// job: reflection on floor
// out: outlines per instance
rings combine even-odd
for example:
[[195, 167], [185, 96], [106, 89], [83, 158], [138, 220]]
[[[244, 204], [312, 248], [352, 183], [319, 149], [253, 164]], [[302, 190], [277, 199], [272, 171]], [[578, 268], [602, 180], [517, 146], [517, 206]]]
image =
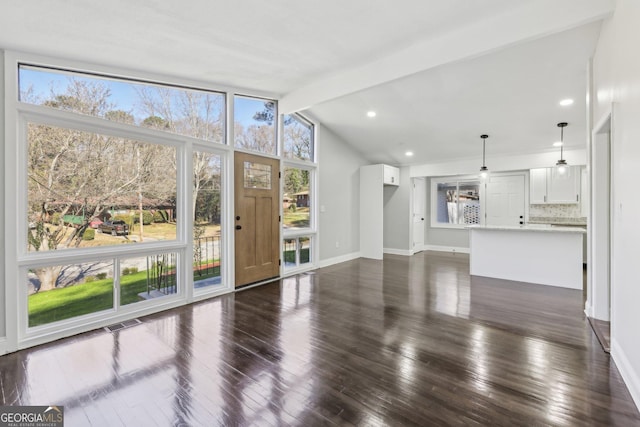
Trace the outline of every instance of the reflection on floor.
[[388, 255], [383, 261], [359, 259], [166, 312], [141, 319], [143, 323], [111, 332], [100, 330], [0, 357], [0, 395], [3, 405], [64, 405], [67, 426], [231, 425], [360, 425], [364, 426], [487, 425], [640, 425], [640, 416], [612, 360], [601, 349], [584, 316], [581, 291], [470, 277], [467, 255], [426, 252], [410, 257]]

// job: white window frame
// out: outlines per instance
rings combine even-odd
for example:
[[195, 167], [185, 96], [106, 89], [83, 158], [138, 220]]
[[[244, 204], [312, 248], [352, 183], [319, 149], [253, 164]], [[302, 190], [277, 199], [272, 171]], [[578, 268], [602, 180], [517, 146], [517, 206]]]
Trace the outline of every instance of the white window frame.
[[310, 209], [310, 226], [307, 228], [284, 229], [284, 221], [281, 221], [281, 240], [280, 255], [284, 256], [284, 241], [287, 239], [297, 239], [301, 237], [310, 237], [310, 242], [311, 258], [309, 263], [302, 265], [299, 264], [299, 258], [298, 247], [296, 250], [296, 267], [286, 267], [283, 259], [281, 264], [281, 276], [285, 277], [311, 270], [317, 268], [319, 261], [319, 196], [318, 175], [319, 171], [318, 154], [318, 132], [319, 124], [314, 120], [304, 115], [297, 113], [290, 113], [295, 114], [313, 126], [312, 135], [312, 150], [313, 158], [309, 160], [290, 158], [284, 156], [284, 114], [279, 115], [279, 152], [281, 156], [281, 175], [282, 175], [280, 192], [281, 196], [280, 211], [281, 209], [281, 218], [284, 218], [284, 212], [282, 200], [284, 192], [284, 173], [286, 168], [296, 168], [310, 171], [310, 175], [309, 179], [310, 183], [309, 187], [311, 208]]
[[437, 220], [438, 215], [437, 208], [438, 204], [437, 197], [438, 196], [437, 191], [438, 184], [449, 183], [456, 183], [458, 189], [460, 183], [477, 182], [479, 188], [480, 220], [480, 224], [484, 224], [484, 210], [485, 188], [484, 182], [476, 175], [455, 175], [457, 176], [433, 177], [429, 180], [431, 184], [430, 189], [430, 228], [463, 229], [471, 224], [442, 223]]
[[[77, 63], [12, 52], [5, 52], [5, 141], [16, 141], [5, 145], [5, 203], [15, 205], [5, 214], [5, 265], [16, 266], [5, 269], [5, 347], [10, 351], [39, 344], [135, 317], [153, 313], [233, 291], [233, 259], [229, 228], [233, 195], [229, 177], [233, 175], [232, 160], [233, 146], [228, 143], [233, 136], [233, 130], [228, 127], [229, 100], [235, 94], [204, 86], [190, 86], [223, 94], [227, 102], [227, 120], [224, 144], [201, 140], [186, 136], [107, 120], [18, 101], [18, 65], [23, 63], [35, 66], [53, 67], [71, 71], [98, 73], [117, 78], [125, 74], [106, 68]], [[178, 223], [175, 240], [166, 242], [146, 242], [142, 244], [36, 252], [27, 252], [26, 233], [27, 225], [27, 208], [26, 127], [28, 122], [40, 123], [127, 138], [149, 143], [176, 147], [178, 173], [176, 178]], [[27, 273], [30, 268], [46, 265], [68, 265], [100, 260], [114, 260], [114, 306], [119, 304], [119, 263], [121, 259], [147, 256], [167, 252], [177, 253], [178, 293], [159, 299], [121, 306], [118, 310], [108, 310], [58, 321], [32, 328], [28, 328], [28, 306]], [[191, 242], [193, 221], [190, 214], [192, 165], [192, 150], [203, 150], [221, 155], [223, 171], [222, 182], [222, 259], [230, 261], [221, 263], [222, 285], [194, 290], [192, 266], [193, 251]], [[169, 82], [148, 76], [132, 75], [135, 79], [178, 87], [185, 86], [184, 82]], [[17, 286], [6, 286], [14, 282]]]

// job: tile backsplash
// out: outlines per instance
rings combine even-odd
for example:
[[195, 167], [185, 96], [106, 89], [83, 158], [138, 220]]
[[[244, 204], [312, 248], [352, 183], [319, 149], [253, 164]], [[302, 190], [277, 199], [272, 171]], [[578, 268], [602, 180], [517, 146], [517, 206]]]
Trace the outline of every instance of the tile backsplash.
[[587, 217], [581, 217], [581, 212], [580, 205], [576, 204], [550, 204], [542, 205], [535, 204], [530, 205], [529, 216], [529, 223], [557, 224], [578, 225], [587, 225]]
[[581, 209], [580, 204], [531, 204], [529, 212], [530, 217], [546, 217], [569, 218], [577, 218], [581, 217]]

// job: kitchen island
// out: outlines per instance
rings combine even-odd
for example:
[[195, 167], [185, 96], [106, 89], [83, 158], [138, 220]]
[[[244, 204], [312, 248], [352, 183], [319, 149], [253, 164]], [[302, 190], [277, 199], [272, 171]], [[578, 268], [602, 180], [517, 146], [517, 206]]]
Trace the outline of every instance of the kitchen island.
[[583, 240], [586, 230], [582, 228], [535, 225], [511, 226], [478, 226], [469, 226], [470, 260], [470, 274], [474, 275], [575, 289], [583, 289], [583, 269], [582, 250]]

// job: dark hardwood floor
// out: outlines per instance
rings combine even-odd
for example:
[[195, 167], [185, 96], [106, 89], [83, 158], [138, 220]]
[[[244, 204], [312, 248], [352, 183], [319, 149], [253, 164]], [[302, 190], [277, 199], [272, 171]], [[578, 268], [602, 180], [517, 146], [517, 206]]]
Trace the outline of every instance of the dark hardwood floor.
[[469, 278], [468, 255], [427, 252], [410, 257], [386, 256], [384, 261], [359, 259], [193, 305], [140, 319], [143, 323], [113, 332], [100, 330], [0, 357], [0, 391], [3, 405], [65, 405], [66, 426], [139, 426], [164, 425], [225, 426], [257, 425], [276, 426], [354, 425], [359, 426], [501, 425], [533, 426], [640, 425], [640, 416], [610, 356], [603, 352], [583, 313], [582, 292], [572, 290], [481, 278]]

